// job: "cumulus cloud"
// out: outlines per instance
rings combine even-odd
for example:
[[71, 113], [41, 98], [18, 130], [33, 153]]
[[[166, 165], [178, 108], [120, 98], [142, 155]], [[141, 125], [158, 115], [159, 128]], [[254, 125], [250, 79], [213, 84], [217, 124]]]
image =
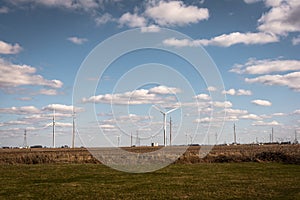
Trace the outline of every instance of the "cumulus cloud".
[[9, 12], [9, 8], [8, 8], [4, 6], [5, 7], [1, 7], [0, 10], [0, 14], [5, 14]]
[[0, 54], [15, 54], [19, 53], [22, 49], [22, 48], [18, 43], [14, 44], [10, 44], [0, 40]]
[[278, 72], [295, 71], [300, 70], [300, 61], [298, 60], [281, 60], [277, 59], [273, 60], [267, 59], [261, 60], [257, 60], [252, 58], [248, 60], [245, 64], [241, 65], [240, 64], [236, 64], [230, 71], [231, 72], [242, 74], [266, 74], [276, 72]]
[[86, 38], [73, 37], [69, 37], [68, 39], [67, 37], [67, 40], [75, 44], [80, 45], [88, 41]]
[[298, 36], [293, 38], [292, 40], [292, 44], [295, 45], [296, 45], [300, 44], [300, 35], [298, 35]]
[[258, 120], [262, 120], [262, 117], [259, 116], [255, 114], [248, 114], [246, 115], [240, 116], [241, 119], [245, 119]]
[[159, 32], [160, 31], [160, 27], [156, 25], [150, 25], [146, 27], [142, 27], [141, 30], [142, 33], [151, 32]]
[[149, 93], [160, 94], [164, 95], [165, 94], [176, 94], [181, 92], [181, 90], [179, 88], [169, 87], [161, 85], [160, 86], [154, 87], [149, 89]]
[[8, 62], [0, 58], [0, 88], [15, 87], [21, 86], [24, 85], [37, 85], [50, 87], [55, 88], [61, 88], [63, 84], [61, 81], [57, 80], [48, 80], [43, 77], [40, 75], [36, 74], [36, 68], [26, 65], [19, 65]]
[[258, 99], [256, 100], [251, 101], [253, 104], [261, 106], [270, 106], [273, 104], [270, 102], [271, 101]]
[[252, 126], [277, 126], [282, 125], [280, 123], [274, 120], [275, 121], [267, 122], [262, 121], [258, 120], [260, 121], [256, 121], [252, 123]]
[[53, 96], [58, 94], [57, 90], [53, 89], [43, 89], [39, 90], [38, 94], [48, 95]]
[[270, 10], [266, 13], [264, 13], [258, 21], [259, 25], [258, 30], [265, 32], [266, 32], [279, 35], [286, 35], [290, 32], [299, 32], [300, 30], [300, 24], [299, 20], [300, 16], [300, 1], [294, 0], [278, 0], [276, 1], [268, 0], [263, 1], [265, 2], [266, 6], [270, 7]]
[[220, 35], [210, 39], [202, 39], [194, 40], [182, 39], [170, 38], [163, 41], [163, 45], [164, 44], [168, 46], [182, 47], [187, 46], [191, 47], [196, 46], [215, 46], [228, 47], [237, 44], [243, 44], [247, 45], [258, 44], [263, 44], [277, 42], [279, 41], [279, 38], [275, 35], [264, 33], [259, 32], [257, 33], [248, 33], [232, 32], [234, 33]]
[[211, 96], [210, 96], [207, 94], [199, 94], [194, 97], [195, 98], [199, 100], [211, 100]]
[[299, 110], [296, 110], [292, 113], [295, 114], [300, 114], [300, 108]]
[[145, 27], [147, 23], [146, 19], [144, 17], [140, 16], [137, 14], [136, 13], [132, 14], [128, 12], [124, 14], [120, 17], [119, 22], [119, 24], [122, 26], [126, 25], [132, 28], [139, 27]]
[[7, 114], [13, 114], [22, 115], [35, 114], [40, 113], [40, 110], [37, 108], [33, 106], [24, 106], [22, 107], [16, 107], [4, 108], [0, 108], [0, 113]]
[[95, 21], [97, 25], [100, 25], [105, 24], [109, 22], [113, 22], [117, 20], [111, 15], [112, 14], [106, 13], [100, 16], [95, 18]]
[[[72, 113], [73, 111], [73, 107], [72, 105], [56, 104], [50, 104], [42, 108], [43, 111], [51, 111], [55, 110], [57, 112], [68, 113]], [[82, 108], [76, 107], [74, 107], [74, 109], [77, 113], [78, 112], [82, 111]]]
[[14, 5], [19, 6], [29, 5], [32, 7], [33, 5], [38, 6], [52, 7], [57, 8], [61, 8], [73, 10], [82, 10], [89, 11], [94, 10], [102, 6], [102, 1], [92, 0], [76, 0], [78, 1], [70, 0], [66, 0], [62, 1], [58, 0], [45, 0], [41, 1], [29, 0], [11, 0], [7, 2], [9, 2]]
[[232, 103], [230, 101], [218, 102], [220, 101], [218, 101], [211, 102], [212, 105], [219, 108], [228, 108], [232, 107]]
[[124, 92], [125, 93], [105, 94], [101, 94], [96, 96], [92, 96], [87, 98], [83, 98], [82, 101], [84, 103], [102, 103], [109, 104], [114, 103], [112, 104], [127, 105], [131, 105], [152, 104], [162, 104], [166, 103], [175, 102], [175, 100], [174, 96], [170, 96], [169, 94], [175, 94], [181, 91], [177, 88], [162, 86], [158, 86], [148, 89], [140, 89], [132, 91]]
[[209, 86], [208, 88], [207, 86], [207, 90], [210, 92], [214, 92], [217, 91], [217, 88], [213, 86]]
[[245, 3], [250, 4], [255, 3], [263, 0], [244, 0]]
[[153, 19], [158, 25], [165, 26], [180, 26], [187, 25], [193, 23], [197, 23], [202, 20], [207, 20], [209, 17], [209, 13], [208, 9], [204, 8], [199, 8], [195, 6], [188, 6], [183, 3], [185, 2], [179, 1], [169, 1], [171, 2], [164, 1], [160, 1], [158, 2], [150, 2], [147, 7], [145, 11], [145, 15]]
[[[276, 85], [285, 86], [295, 91], [300, 91], [300, 60], [278, 60], [280, 59], [272, 60], [268, 60], [270, 59], [262, 60], [250, 59], [243, 65], [237, 64], [229, 71], [234, 73], [243, 74], [267, 74], [265, 75], [259, 76], [251, 78], [245, 78], [245, 82], [250, 83], [260, 83], [271, 86]], [[291, 72], [284, 74], [273, 74], [277, 72]]]
[[239, 90], [234, 89], [230, 89], [226, 91], [227, 90], [225, 90], [221, 93], [230, 95], [234, 96], [235, 95], [240, 96], [244, 96], [242, 95], [248, 96], [252, 95], [252, 92], [250, 90], [238, 89]]
[[244, 80], [248, 83], [264, 83], [262, 84], [273, 86], [273, 85], [286, 86], [291, 89], [298, 92], [300, 91], [300, 72], [292, 72], [294, 73], [290, 73], [283, 75], [278, 75], [280, 74], [274, 75], [267, 75], [261, 76], [254, 78], [247, 78]]

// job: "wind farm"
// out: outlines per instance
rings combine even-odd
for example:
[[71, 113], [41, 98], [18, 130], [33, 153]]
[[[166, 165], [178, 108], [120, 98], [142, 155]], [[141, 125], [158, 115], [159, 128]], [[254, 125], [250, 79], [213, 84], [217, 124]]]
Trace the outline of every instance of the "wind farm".
[[0, 199], [202, 199], [300, 199], [300, 145], [299, 141], [300, 125], [300, 1], [294, 0], [146, 0], [142, 1], [106, 0], [1, 0], [0, 6]]

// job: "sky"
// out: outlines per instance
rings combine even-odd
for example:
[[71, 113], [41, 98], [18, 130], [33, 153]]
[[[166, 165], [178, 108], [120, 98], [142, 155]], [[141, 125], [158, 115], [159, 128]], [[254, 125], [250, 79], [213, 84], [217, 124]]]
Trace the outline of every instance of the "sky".
[[[27, 145], [35, 145], [52, 146], [52, 121], [55, 110], [55, 146], [72, 145], [72, 115], [75, 110], [75, 119], [76, 133], [75, 146], [108, 146], [149, 145], [153, 142], [163, 145], [163, 112], [176, 109], [167, 115], [167, 132], [166, 143], [170, 143], [169, 130], [170, 117], [172, 117], [172, 144], [178, 145], [191, 143], [206, 144], [233, 143], [233, 127], [235, 123], [238, 143], [269, 142], [272, 129], [274, 134], [273, 141], [294, 141], [296, 132], [300, 132], [300, 10], [300, 2], [296, 0], [196, 0], [181, 1], [153, 0], [144, 1], [128, 0], [68, 0], [64, 1], [46, 0], [2, 0], [0, 6], [0, 146], [24, 146], [24, 134], [26, 129]], [[126, 48], [130, 49], [123, 54], [116, 54]]]

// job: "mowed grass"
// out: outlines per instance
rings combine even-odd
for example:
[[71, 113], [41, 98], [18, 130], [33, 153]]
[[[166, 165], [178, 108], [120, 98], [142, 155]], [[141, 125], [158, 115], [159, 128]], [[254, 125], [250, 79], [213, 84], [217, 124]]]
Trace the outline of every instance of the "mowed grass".
[[103, 165], [97, 164], [69, 164], [25, 165], [0, 165], [0, 199], [300, 199], [300, 165], [294, 165], [275, 163], [218, 163], [210, 164], [174, 164], [155, 172], [143, 174], [132, 174], [116, 171]]

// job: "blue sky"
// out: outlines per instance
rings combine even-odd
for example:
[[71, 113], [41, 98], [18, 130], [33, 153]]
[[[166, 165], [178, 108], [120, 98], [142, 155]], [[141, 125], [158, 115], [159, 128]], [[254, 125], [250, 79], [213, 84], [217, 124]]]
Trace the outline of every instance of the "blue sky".
[[[114, 35], [135, 28], [141, 28], [141, 34], [163, 34], [166, 28], [185, 34], [188, 38], [179, 38], [176, 34], [162, 40], [159, 46], [181, 51], [186, 49], [195, 50], [204, 48], [219, 71], [224, 85], [223, 89], [204, 83], [206, 78], [197, 75], [190, 64], [178, 56], [157, 50], [145, 50], [132, 52], [122, 56], [112, 63], [101, 77], [86, 77], [84, 85], [97, 85], [96, 93], [83, 97], [76, 105], [78, 132], [75, 146], [116, 145], [117, 137], [121, 137], [120, 144], [125, 146], [130, 144], [130, 134], [136, 135], [138, 130], [142, 145], [149, 145], [151, 141], [162, 144], [162, 115], [151, 105], [156, 105], [165, 110], [180, 106], [177, 110], [170, 114], [173, 120], [174, 144], [185, 144], [190, 135], [194, 143], [231, 143], [233, 139], [233, 124], [236, 124], [238, 142], [251, 143], [256, 141], [267, 142], [273, 126], [275, 141], [294, 140], [295, 131], [300, 132], [300, 94], [300, 62], [299, 58], [300, 46], [300, 3], [296, 0], [260, 0], [146, 1], [125, 1], [119, 0], [103, 1], [93, 0], [63, 1], [5, 0], [0, 2], [0, 93], [1, 97], [0, 112], [0, 146], [22, 146], [24, 130], [27, 129], [28, 145], [40, 144], [47, 146], [52, 146], [52, 130], [51, 125], [53, 109], [56, 109], [56, 146], [71, 145], [73, 103], [72, 99], [74, 82], [81, 65], [93, 49], [102, 42]], [[174, 69], [177, 73], [166, 77], [165, 84], [159, 83], [145, 84], [135, 88], [123, 88], [117, 83], [124, 81], [128, 72], [138, 65], [144, 65], [145, 74], [137, 71], [146, 82], [160, 73], [168, 74], [167, 70]], [[97, 121], [80, 120], [86, 113], [85, 106], [95, 104]], [[111, 100], [114, 100], [118, 112], [112, 113]], [[110, 47], [113, 49], [134, 41], [130, 40]], [[218, 95], [227, 97], [222, 102], [213, 97]], [[98, 55], [99, 63], [108, 55]], [[190, 86], [181, 79], [179, 75], [184, 76]], [[155, 62], [165, 66], [149, 65]], [[193, 94], [186, 91], [191, 86]], [[191, 101], [198, 101], [198, 107]], [[225, 113], [225, 120], [220, 120]], [[85, 132], [87, 126], [91, 129]], [[183, 102], [178, 101], [182, 96]]]

